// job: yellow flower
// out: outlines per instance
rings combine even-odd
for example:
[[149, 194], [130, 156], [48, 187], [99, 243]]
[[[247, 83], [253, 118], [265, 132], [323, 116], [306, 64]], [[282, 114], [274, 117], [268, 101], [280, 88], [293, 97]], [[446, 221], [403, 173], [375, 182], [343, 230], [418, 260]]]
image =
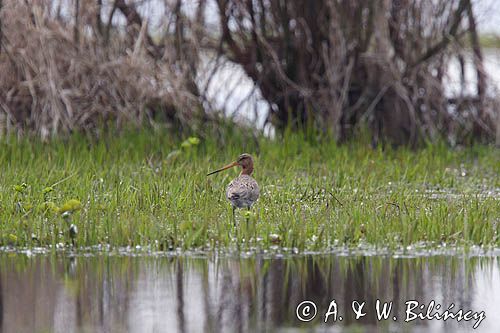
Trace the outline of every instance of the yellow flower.
[[196, 137], [190, 137], [186, 140], [192, 145], [198, 145], [200, 143], [200, 139]]
[[13, 188], [14, 191], [21, 193], [23, 193], [26, 188], [27, 188], [27, 184], [25, 183], [23, 183], [19, 185], [14, 185]]
[[16, 243], [18, 238], [17, 237], [17, 236], [13, 234], [9, 234], [8, 237], [9, 242], [12, 243]]
[[59, 208], [59, 212], [61, 213], [68, 212], [73, 212], [81, 209], [82, 207], [82, 206], [81, 202], [75, 199], [70, 199], [63, 205]]

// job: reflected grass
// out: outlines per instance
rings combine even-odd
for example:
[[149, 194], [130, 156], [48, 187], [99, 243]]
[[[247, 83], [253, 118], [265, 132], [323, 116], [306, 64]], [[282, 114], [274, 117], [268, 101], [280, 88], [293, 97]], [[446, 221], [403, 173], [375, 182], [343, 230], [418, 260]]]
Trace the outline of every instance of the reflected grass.
[[[440, 144], [413, 151], [409, 149], [372, 149], [364, 142], [349, 143], [339, 146], [328, 140], [312, 140], [301, 134], [286, 134], [283, 138], [272, 140], [262, 137], [252, 137], [230, 130], [222, 134], [196, 138], [180, 138], [163, 131], [131, 131], [117, 135], [110, 134], [96, 142], [77, 134], [65, 140], [59, 139], [46, 143], [30, 139], [2, 138], [0, 142], [0, 161], [3, 167], [0, 176], [0, 242], [2, 246], [29, 247], [94, 246], [100, 244], [115, 246], [147, 246], [153, 250], [194, 249], [238, 249], [242, 251], [279, 248], [314, 251], [324, 251], [338, 246], [357, 247], [366, 245], [384, 248], [400, 248], [418, 244], [433, 247], [445, 245], [469, 246], [478, 245], [498, 247], [500, 215], [500, 155], [498, 149], [486, 146], [452, 149]], [[248, 226], [242, 212], [237, 213], [238, 227], [233, 226], [231, 208], [225, 198], [225, 187], [237, 174], [236, 169], [207, 178], [206, 172], [232, 160], [242, 152], [253, 153], [256, 165], [255, 177], [261, 186], [261, 196], [251, 213]], [[69, 230], [72, 223], [79, 231], [72, 235]]]

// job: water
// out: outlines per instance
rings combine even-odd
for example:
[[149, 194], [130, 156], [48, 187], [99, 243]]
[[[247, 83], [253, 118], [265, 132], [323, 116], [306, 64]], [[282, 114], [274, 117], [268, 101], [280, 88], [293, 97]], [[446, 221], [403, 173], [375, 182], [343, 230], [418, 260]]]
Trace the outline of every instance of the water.
[[[469, 332], [478, 320], [463, 321], [451, 320], [416, 320], [405, 323], [406, 301], [414, 300], [427, 305], [433, 300], [442, 305], [441, 313], [454, 302], [454, 313], [459, 309], [471, 310], [478, 316], [483, 310], [486, 318], [480, 322], [476, 332], [497, 332], [500, 315], [500, 257], [479, 257], [439, 256], [408, 258], [394, 258], [390, 256], [300, 256], [268, 259], [257, 256], [252, 258], [184, 257], [80, 256], [34, 256], [0, 253], [0, 332], [350, 332]], [[311, 322], [299, 322], [295, 307], [305, 299], [314, 302], [317, 308], [317, 316]], [[385, 302], [393, 301], [393, 310], [389, 320], [378, 321], [375, 309], [376, 299]], [[366, 302], [362, 310], [367, 314], [357, 321], [351, 308], [353, 301]], [[333, 299], [337, 307], [337, 322], [332, 314], [326, 324], [322, 322]]]

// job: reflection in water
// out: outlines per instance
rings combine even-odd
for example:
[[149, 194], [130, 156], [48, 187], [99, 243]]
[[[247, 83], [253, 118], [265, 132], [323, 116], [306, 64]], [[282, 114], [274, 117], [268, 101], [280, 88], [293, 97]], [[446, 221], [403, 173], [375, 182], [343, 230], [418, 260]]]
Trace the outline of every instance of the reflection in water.
[[[418, 321], [404, 324], [406, 301], [414, 299], [427, 305], [432, 299], [446, 308], [453, 302], [456, 309], [485, 311], [486, 317], [476, 332], [496, 332], [494, 324], [500, 320], [500, 281], [499, 258], [462, 258], [443, 256], [413, 258], [369, 257], [308, 256], [277, 259], [252, 258], [248, 259], [175, 257], [131, 257], [103, 256], [70, 258], [0, 254], [0, 332], [248, 332], [293, 331], [420, 332], [442, 332], [471, 331], [475, 321]], [[296, 306], [304, 300], [310, 300], [317, 305], [318, 315], [312, 322], [303, 323], [296, 319]], [[394, 303], [390, 320], [378, 322], [375, 307], [377, 299]], [[325, 313], [334, 298], [343, 321], [323, 323]], [[356, 321], [351, 305], [354, 300], [367, 302], [364, 308], [365, 316]], [[397, 321], [391, 319], [395, 314]]]

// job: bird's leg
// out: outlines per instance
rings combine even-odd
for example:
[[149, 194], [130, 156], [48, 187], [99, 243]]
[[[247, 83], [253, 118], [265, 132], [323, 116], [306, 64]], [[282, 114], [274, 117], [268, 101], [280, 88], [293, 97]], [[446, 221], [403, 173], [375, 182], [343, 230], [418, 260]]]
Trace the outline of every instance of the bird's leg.
[[246, 224], [247, 224], [246, 226], [248, 231], [249, 220], [250, 218], [250, 207], [247, 207], [247, 213], [248, 211], [246, 218]]
[[232, 208], [233, 222], [233, 223], [236, 228], [237, 223], [236, 225], [236, 221], [235, 212], [236, 208], [233, 204]]

